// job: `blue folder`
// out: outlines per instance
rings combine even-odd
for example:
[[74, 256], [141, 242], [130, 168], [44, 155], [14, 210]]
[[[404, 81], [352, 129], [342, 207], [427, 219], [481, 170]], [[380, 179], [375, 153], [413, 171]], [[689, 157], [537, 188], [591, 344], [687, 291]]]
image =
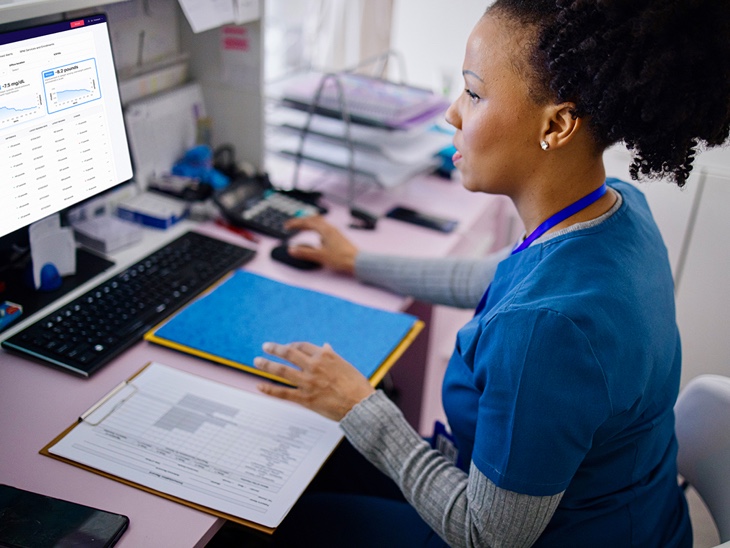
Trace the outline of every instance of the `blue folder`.
[[239, 270], [225, 281], [146, 334], [144, 338], [149, 341], [266, 377], [285, 382], [281, 379], [259, 370], [252, 365], [254, 357], [264, 355], [261, 345], [265, 342], [289, 343], [294, 342], [310, 342], [320, 346], [328, 342], [337, 353], [353, 365], [375, 385], [410, 344], [423, 327], [423, 323], [412, 315], [373, 308], [319, 292], [282, 283], [262, 276]]

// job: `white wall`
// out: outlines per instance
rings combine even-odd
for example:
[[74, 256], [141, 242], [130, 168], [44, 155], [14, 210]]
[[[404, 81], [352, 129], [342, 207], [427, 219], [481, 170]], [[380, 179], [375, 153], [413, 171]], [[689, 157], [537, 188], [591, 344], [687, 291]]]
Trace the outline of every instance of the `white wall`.
[[[429, 88], [443, 93], [454, 99], [464, 86], [461, 71], [467, 38], [473, 27], [491, 2], [484, 0], [454, 0], [447, 2], [440, 0], [395, 0], [392, 29], [392, 49], [402, 54], [405, 64], [407, 83]], [[400, 79], [397, 68], [391, 65], [391, 78]]]

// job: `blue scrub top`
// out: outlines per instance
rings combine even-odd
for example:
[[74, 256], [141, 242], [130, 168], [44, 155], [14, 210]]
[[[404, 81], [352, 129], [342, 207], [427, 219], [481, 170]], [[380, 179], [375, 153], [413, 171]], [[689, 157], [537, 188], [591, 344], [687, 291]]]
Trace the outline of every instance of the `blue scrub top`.
[[627, 183], [609, 179], [608, 184], [622, 195], [623, 203], [615, 213], [596, 226], [566, 233], [512, 255], [499, 265], [484, 307], [460, 332], [444, 379], [443, 404], [465, 468], [471, 462], [498, 487], [526, 494], [544, 497], [566, 491], [555, 515], [535, 546], [683, 546], [691, 536], [686, 503], [677, 482], [673, 405], [678, 395], [681, 359], [680, 341], [675, 318], [673, 283], [666, 250], [642, 193]]

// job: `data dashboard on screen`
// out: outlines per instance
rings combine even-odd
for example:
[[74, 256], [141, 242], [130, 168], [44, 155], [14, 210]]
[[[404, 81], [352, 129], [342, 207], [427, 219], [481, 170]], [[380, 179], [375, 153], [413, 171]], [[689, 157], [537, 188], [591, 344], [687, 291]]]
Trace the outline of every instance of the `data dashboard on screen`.
[[17, 230], [132, 178], [132, 166], [117, 83], [106, 15], [96, 15], [78, 19], [0, 33], [0, 215], [0, 237]]

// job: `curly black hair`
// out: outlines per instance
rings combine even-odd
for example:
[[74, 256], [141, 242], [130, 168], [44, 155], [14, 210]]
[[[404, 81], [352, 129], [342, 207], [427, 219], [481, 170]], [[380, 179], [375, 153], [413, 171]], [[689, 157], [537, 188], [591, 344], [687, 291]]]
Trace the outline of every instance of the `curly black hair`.
[[586, 118], [600, 150], [623, 141], [634, 154], [630, 171], [632, 178], [669, 178], [682, 187], [689, 176], [698, 146], [710, 147], [724, 144], [730, 131], [730, 0], [497, 0], [486, 12], [501, 15], [523, 27], [537, 29], [531, 42], [530, 69], [536, 98], [575, 102], [574, 116]]

